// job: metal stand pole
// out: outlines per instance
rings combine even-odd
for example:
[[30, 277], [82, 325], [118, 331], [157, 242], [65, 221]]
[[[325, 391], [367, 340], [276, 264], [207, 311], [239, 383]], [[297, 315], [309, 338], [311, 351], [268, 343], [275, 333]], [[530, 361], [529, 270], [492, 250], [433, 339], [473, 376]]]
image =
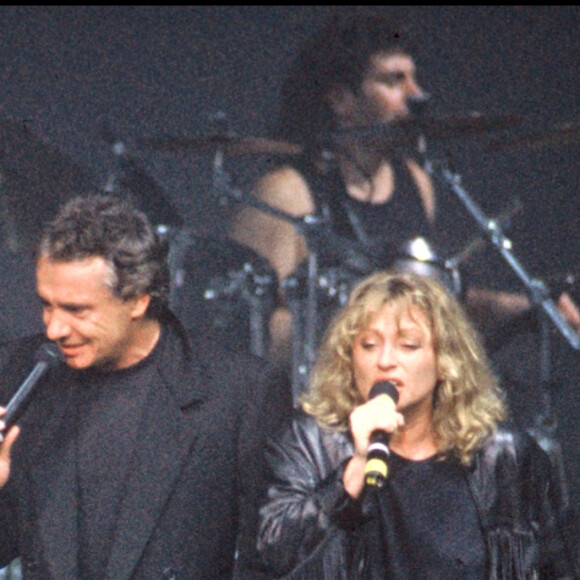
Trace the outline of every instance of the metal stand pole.
[[[339, 237], [330, 230], [330, 222], [324, 216], [311, 214], [301, 217], [295, 217], [243, 193], [240, 189], [233, 187], [229, 176], [223, 166], [223, 156], [218, 150], [214, 160], [214, 192], [219, 196], [221, 205], [231, 201], [244, 204], [279, 218], [292, 224], [300, 235], [304, 236], [308, 250], [306, 303], [301, 313], [299, 302], [294, 304], [293, 312], [292, 381], [294, 400], [308, 388], [308, 378], [316, 359], [319, 338], [319, 258], [329, 247], [346, 255], [354, 253], [364, 255], [368, 250], [356, 242]], [[293, 292], [297, 301], [301, 300], [299, 289], [287, 288]]]
[[461, 184], [461, 177], [445, 167], [441, 167], [441, 173], [436, 172], [434, 163], [428, 162], [426, 166], [427, 171], [435, 178], [442, 179], [453, 190], [494, 246], [500, 253], [515, 273], [523, 283], [530, 297], [533, 307], [539, 306], [575, 350], [580, 350], [580, 338], [565, 319], [557, 307], [546, 284], [540, 279], [530, 277], [514, 254], [511, 241], [503, 233], [501, 223], [497, 220], [487, 217], [469, 196]]
[[549, 455], [553, 465], [563, 507], [568, 506], [568, 492], [561, 447], [554, 435], [557, 426], [553, 412], [549, 390], [551, 385], [551, 337], [552, 323], [566, 339], [572, 348], [580, 350], [580, 338], [562, 315], [551, 296], [551, 292], [542, 280], [531, 278], [514, 255], [511, 242], [502, 231], [501, 222], [487, 217], [473, 201], [462, 186], [460, 177], [445, 167], [441, 167], [441, 174], [437, 173], [431, 163], [426, 163], [426, 168], [430, 174], [437, 178], [441, 178], [454, 191], [494, 246], [500, 253], [525, 286], [533, 307], [537, 308], [540, 327], [540, 378], [542, 390], [542, 409], [536, 418], [534, 426], [528, 430]]

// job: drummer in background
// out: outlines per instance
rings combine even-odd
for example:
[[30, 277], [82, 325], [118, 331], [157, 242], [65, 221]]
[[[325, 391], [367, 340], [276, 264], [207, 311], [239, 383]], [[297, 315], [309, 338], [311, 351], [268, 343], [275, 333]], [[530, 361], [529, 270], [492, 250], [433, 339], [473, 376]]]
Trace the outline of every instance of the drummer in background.
[[[358, 137], [353, 131], [348, 137], [348, 129], [406, 118], [411, 115], [413, 104], [426, 101], [426, 94], [417, 79], [415, 60], [404, 29], [382, 15], [363, 13], [333, 19], [305, 43], [282, 89], [280, 114], [275, 132], [275, 138], [306, 144], [303, 156], [286, 160], [259, 179], [253, 193], [257, 199], [292, 216], [315, 214], [328, 216], [334, 233], [370, 247], [400, 248], [420, 236], [436, 249], [438, 205], [434, 185], [422, 165], [417, 152], [408, 147], [385, 147], [384, 140]], [[256, 250], [271, 263], [282, 281], [294, 272], [308, 257], [307, 241], [292, 223], [255, 208], [244, 206], [232, 219], [231, 238]], [[461, 291], [467, 308], [475, 323], [495, 321], [501, 325], [531, 308], [527, 295], [468, 287]], [[287, 307], [287, 299], [281, 287], [280, 302], [271, 319], [271, 359], [286, 365], [291, 357], [292, 316]], [[580, 328], [580, 312], [568, 294], [562, 294], [557, 303], [567, 320], [576, 330]], [[319, 137], [342, 131], [341, 138], [329, 144]]]

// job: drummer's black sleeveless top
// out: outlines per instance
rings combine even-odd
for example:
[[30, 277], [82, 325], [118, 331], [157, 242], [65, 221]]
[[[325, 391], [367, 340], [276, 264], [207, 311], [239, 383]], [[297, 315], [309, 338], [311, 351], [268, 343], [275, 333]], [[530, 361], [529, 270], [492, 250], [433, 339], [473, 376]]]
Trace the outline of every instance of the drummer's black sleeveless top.
[[310, 186], [313, 193], [317, 212], [327, 216], [330, 220], [334, 233], [358, 241], [367, 245], [374, 245], [380, 242], [386, 242], [395, 247], [400, 247], [411, 239], [420, 236], [434, 242], [434, 228], [427, 220], [419, 193], [403, 160], [396, 157], [393, 162], [396, 188], [389, 202], [377, 204], [356, 200], [349, 196], [337, 168], [333, 167], [322, 173], [306, 161], [301, 163], [296, 168], [303, 174]]

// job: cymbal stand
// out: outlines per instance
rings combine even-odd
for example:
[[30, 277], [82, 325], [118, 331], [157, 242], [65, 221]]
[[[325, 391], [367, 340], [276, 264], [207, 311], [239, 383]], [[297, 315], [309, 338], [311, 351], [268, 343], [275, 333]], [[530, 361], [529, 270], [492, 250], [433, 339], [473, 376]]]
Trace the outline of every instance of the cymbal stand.
[[531, 277], [514, 254], [512, 242], [505, 235], [500, 221], [488, 217], [470, 197], [461, 184], [461, 177], [447, 167], [442, 165], [437, 169], [434, 162], [428, 161], [425, 166], [428, 173], [438, 180], [442, 181], [451, 188], [487, 236], [493, 245], [501, 254], [524, 285], [534, 307], [539, 306], [566, 339], [572, 348], [580, 350], [580, 338], [565, 319], [557, 307], [546, 284], [540, 279]]
[[460, 176], [441, 162], [436, 167], [436, 162], [426, 161], [425, 167], [429, 174], [450, 187], [469, 212], [492, 243], [525, 286], [533, 307], [540, 308], [538, 317], [540, 325], [540, 373], [541, 383], [544, 387], [542, 404], [543, 408], [530, 432], [551, 457], [558, 478], [563, 505], [567, 505], [567, 486], [560, 446], [554, 437], [556, 422], [554, 417], [549, 393], [551, 369], [551, 346], [550, 337], [550, 320], [574, 350], [580, 350], [580, 338], [565, 319], [552, 298], [550, 288], [540, 279], [531, 277], [514, 254], [512, 243], [503, 232], [501, 221], [487, 217], [462, 186]]
[[232, 200], [236, 203], [242, 203], [291, 223], [296, 229], [298, 233], [304, 236], [308, 250], [308, 263], [306, 307], [301, 317], [304, 321], [304, 335], [293, 331], [293, 352], [292, 385], [294, 402], [306, 390], [308, 377], [316, 358], [316, 351], [318, 343], [318, 291], [319, 255], [322, 245], [327, 239], [328, 231], [322, 230], [327, 220], [323, 216], [311, 214], [300, 217], [296, 217], [247, 195], [238, 188], [233, 187], [228, 173], [223, 166], [223, 151], [217, 150], [214, 159], [214, 170], [213, 189], [219, 196], [220, 204], [224, 205]]

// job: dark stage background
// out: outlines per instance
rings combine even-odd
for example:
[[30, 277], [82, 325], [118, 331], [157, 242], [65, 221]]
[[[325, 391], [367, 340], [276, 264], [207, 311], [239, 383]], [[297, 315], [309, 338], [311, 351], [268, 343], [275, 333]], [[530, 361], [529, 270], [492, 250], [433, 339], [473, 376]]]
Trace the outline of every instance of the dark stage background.
[[[0, 72], [2, 80], [1, 108], [4, 154], [2, 158], [4, 239], [0, 257], [0, 335], [8, 338], [41, 328], [34, 294], [33, 271], [26, 245], [66, 191], [59, 180], [65, 175], [73, 191], [77, 182], [106, 186], [119, 169], [119, 159], [110, 143], [122, 141], [127, 155], [141, 166], [147, 179], [144, 202], [154, 219], [173, 208], [193, 236], [223, 235], [229, 209], [212, 190], [213, 155], [191, 151], [167, 152], [146, 145], [142, 140], [165, 135], [199, 136], [214, 130], [213, 118], [224, 115], [231, 130], [241, 136], [265, 137], [275, 114], [280, 84], [302, 40], [331, 14], [354, 10], [354, 6], [184, 6], [47, 6], [9, 6], [0, 8]], [[452, 158], [468, 193], [489, 215], [496, 215], [518, 198], [524, 207], [511, 221], [509, 233], [516, 254], [530, 274], [556, 285], [577, 269], [579, 240], [579, 130], [553, 133], [556, 125], [578, 123], [580, 104], [580, 10], [574, 6], [395, 6], [373, 10], [392, 12], [410, 26], [420, 39], [419, 80], [432, 95], [432, 112], [443, 115], [477, 112], [487, 115], [520, 114], [524, 122], [516, 128], [466, 139], [440, 140], [429, 145], [437, 155], [443, 151]], [[572, 501], [579, 506], [580, 406], [577, 353], [553, 327], [550, 333], [549, 391], [557, 420], [558, 440], [562, 442]], [[524, 411], [534, 414], [542, 404], [534, 389], [541, 380], [534, 365], [540, 358], [536, 339], [527, 337], [503, 350], [516, 379], [524, 377], [514, 393]], [[480, 264], [488, 284], [521, 289], [521, 282], [492, 248], [471, 258]], [[244, 192], [267, 160], [262, 156], [227, 157], [224, 165], [235, 185]], [[477, 228], [471, 217], [460, 209], [450, 217], [448, 235], [463, 243]], [[551, 131], [548, 143], [534, 147], [528, 141], [517, 147], [495, 151], [491, 145], [546, 129]]]

